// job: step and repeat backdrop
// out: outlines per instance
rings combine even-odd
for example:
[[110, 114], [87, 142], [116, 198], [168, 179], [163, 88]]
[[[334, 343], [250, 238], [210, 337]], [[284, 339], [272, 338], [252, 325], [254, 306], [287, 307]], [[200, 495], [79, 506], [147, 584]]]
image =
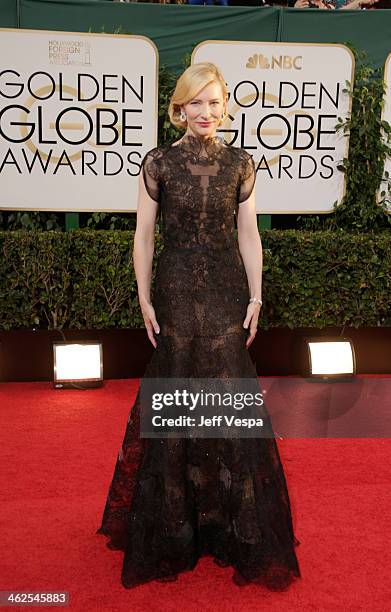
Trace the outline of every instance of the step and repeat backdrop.
[[[138, 178], [141, 162], [146, 152], [157, 145], [159, 56], [155, 44], [145, 36], [100, 34], [2, 28], [0, 35], [0, 208], [7, 210], [90, 212], [98, 211], [131, 212], [137, 209]], [[346, 82], [354, 79], [354, 57], [346, 46], [338, 44], [276, 43], [213, 40], [200, 43], [193, 49], [192, 62], [212, 61], [221, 68], [229, 90], [228, 118], [218, 131], [230, 145], [244, 147], [253, 156], [257, 170], [256, 204], [258, 214], [328, 213], [332, 211], [334, 202], [343, 200], [346, 179], [338, 166], [348, 154], [349, 138], [334, 130], [338, 121], [347, 119], [351, 111], [351, 99], [346, 90]], [[390, 88], [388, 84], [383, 119], [391, 122]], [[387, 61], [385, 79], [389, 84], [391, 62]]]
[[335, 126], [339, 117], [345, 119], [351, 110], [351, 98], [344, 92], [346, 80], [352, 81], [354, 70], [354, 57], [349, 48], [339, 45], [207, 41], [195, 47], [192, 57], [193, 62], [212, 61], [221, 68], [228, 84], [230, 95], [228, 130], [232, 133], [234, 145], [244, 147], [253, 155], [257, 169], [257, 211], [267, 213], [329, 213], [335, 200], [341, 200], [344, 194], [344, 176], [336, 167], [348, 151], [348, 141], [336, 133]]
[[127, 211], [136, 209], [137, 179], [143, 154], [155, 144], [157, 132], [158, 54], [153, 41], [141, 36], [70, 33], [35, 30], [0, 30], [1, 69], [0, 74], [0, 201], [3, 208], [55, 211]]

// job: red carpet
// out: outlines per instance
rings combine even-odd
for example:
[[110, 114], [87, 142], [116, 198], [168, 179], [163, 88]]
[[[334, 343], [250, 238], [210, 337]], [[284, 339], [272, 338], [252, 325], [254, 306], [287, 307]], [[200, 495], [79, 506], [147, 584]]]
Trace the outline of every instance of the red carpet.
[[[391, 497], [391, 439], [286, 439], [278, 442], [290, 492], [295, 531], [302, 544], [296, 549], [303, 577], [285, 593], [276, 593], [251, 585], [240, 589], [231, 580], [232, 569], [217, 567], [209, 557], [201, 559], [195, 570], [182, 575], [176, 583], [151, 583], [128, 591], [121, 586], [120, 577], [123, 552], [106, 549], [104, 536], [96, 535], [129, 411], [140, 380], [111, 380], [98, 390], [53, 390], [50, 383], [0, 383], [2, 442], [0, 453], [2, 501], [1, 505], [2, 547], [0, 566], [0, 590], [64, 590], [70, 593], [70, 610], [160, 611], [293, 611], [382, 611], [389, 610], [391, 557], [390, 511]], [[368, 405], [368, 410], [375, 410], [377, 405]]]

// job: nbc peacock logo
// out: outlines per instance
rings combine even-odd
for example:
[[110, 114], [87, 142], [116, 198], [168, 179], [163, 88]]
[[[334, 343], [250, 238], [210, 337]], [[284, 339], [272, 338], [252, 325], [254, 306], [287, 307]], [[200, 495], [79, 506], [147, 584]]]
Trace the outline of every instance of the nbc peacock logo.
[[269, 58], [261, 53], [255, 53], [249, 57], [246, 64], [246, 68], [253, 69], [262, 69], [264, 70], [269, 69], [298, 70], [302, 70], [303, 66], [302, 64], [303, 56], [295, 56], [283, 55], [275, 56], [273, 55]]

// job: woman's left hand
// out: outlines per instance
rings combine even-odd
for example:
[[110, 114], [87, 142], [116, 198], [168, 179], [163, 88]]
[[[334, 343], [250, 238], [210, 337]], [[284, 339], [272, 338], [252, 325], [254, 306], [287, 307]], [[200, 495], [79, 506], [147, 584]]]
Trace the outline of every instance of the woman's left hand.
[[246, 341], [246, 348], [249, 348], [254, 339], [257, 332], [258, 325], [258, 321], [261, 305], [256, 302], [254, 302], [248, 304], [247, 310], [247, 314], [243, 324], [243, 328], [249, 328], [249, 335]]

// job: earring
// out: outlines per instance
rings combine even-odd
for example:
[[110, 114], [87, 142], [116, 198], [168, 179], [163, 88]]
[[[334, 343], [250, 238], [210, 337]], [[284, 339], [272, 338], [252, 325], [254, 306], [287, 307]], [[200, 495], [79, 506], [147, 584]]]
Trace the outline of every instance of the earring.
[[187, 117], [185, 113], [184, 113], [182, 109], [181, 108], [180, 117], [181, 121], [186, 121]]

